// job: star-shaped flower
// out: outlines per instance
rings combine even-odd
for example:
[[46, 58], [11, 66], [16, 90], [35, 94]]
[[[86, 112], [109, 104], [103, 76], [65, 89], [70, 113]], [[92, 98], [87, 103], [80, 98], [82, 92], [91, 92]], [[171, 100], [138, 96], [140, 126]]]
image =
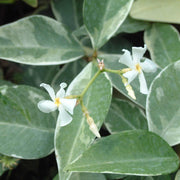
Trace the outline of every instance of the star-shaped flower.
[[143, 58], [143, 56], [146, 50], [146, 46], [145, 44], [144, 48], [140, 47], [132, 47], [132, 57], [128, 50], [123, 49], [124, 53], [121, 57], [119, 61], [121, 63], [126, 65], [130, 68], [129, 71], [126, 72], [122, 75], [128, 79], [128, 83], [130, 83], [138, 76], [140, 84], [140, 92], [144, 94], [148, 94], [148, 90], [146, 81], [144, 75], [143, 71], [148, 73], [151, 72], [153, 73], [154, 72], [157, 70], [157, 65], [152, 61], [146, 58], [143, 62], [139, 61]]
[[67, 99], [65, 98], [66, 94], [64, 88], [68, 85], [65, 83], [61, 83], [60, 86], [60, 90], [55, 94], [54, 90], [53, 89], [50, 85], [43, 83], [39, 85], [45, 88], [45, 89], [49, 94], [52, 100], [43, 100], [38, 103], [38, 107], [41, 111], [45, 113], [49, 113], [58, 109], [59, 110], [58, 121], [60, 118], [60, 126], [65, 126], [71, 122], [72, 120], [73, 110], [76, 104], [76, 99]]

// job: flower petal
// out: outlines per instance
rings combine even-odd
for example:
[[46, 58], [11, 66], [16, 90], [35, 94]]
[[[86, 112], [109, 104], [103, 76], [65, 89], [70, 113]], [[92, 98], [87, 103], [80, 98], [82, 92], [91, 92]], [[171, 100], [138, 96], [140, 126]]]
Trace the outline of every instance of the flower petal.
[[60, 105], [59, 110], [58, 120], [60, 120], [60, 126], [65, 126], [71, 122], [73, 118], [71, 116], [64, 108], [62, 105]]
[[143, 47], [132, 47], [132, 55], [134, 64], [135, 64], [139, 63], [144, 54], [146, 50], [146, 46], [145, 44], [143, 49]]
[[127, 78], [128, 80], [129, 85], [136, 77], [138, 75], [138, 71], [134, 70], [130, 70], [132, 71], [129, 71], [123, 74], [123, 76]]
[[65, 92], [64, 88], [68, 87], [67, 86], [67, 84], [63, 82], [63, 83], [60, 84], [60, 90], [57, 92], [56, 97], [64, 98], [63, 97], [65, 96]]
[[43, 83], [42, 84], [41, 82], [40, 87], [44, 87], [49, 94], [52, 100], [54, 101], [55, 97], [55, 93], [53, 89], [50, 85]]
[[157, 69], [158, 67], [154, 62], [147, 58], [145, 58], [145, 61], [141, 63], [140, 64], [141, 67], [143, 71], [149, 73], [150, 72], [154, 73]]
[[77, 99], [76, 101], [76, 99], [67, 99], [64, 98], [60, 99], [60, 101], [65, 109], [71, 114], [73, 114], [73, 110], [76, 104]]
[[121, 57], [119, 61], [121, 63], [126, 65], [132, 69], [134, 66], [130, 52], [127, 50], [124, 49], [122, 50], [124, 53]]
[[56, 110], [57, 108], [57, 107], [53, 101], [47, 100], [43, 100], [39, 102], [38, 105], [39, 110], [45, 113], [49, 113]]
[[139, 75], [140, 88], [140, 92], [143, 94], [148, 94], [148, 90], [147, 85], [143, 72], [142, 71]]

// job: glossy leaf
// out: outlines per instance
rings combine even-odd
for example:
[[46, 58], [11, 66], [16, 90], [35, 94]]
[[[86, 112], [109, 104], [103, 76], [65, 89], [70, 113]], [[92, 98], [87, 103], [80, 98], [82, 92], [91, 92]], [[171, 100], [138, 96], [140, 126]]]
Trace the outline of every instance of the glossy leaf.
[[150, 93], [147, 98], [147, 105], [146, 107], [147, 115], [149, 130], [154, 132], [158, 134], [168, 142], [172, 146], [180, 143], [180, 127], [179, 123], [180, 115], [180, 108], [179, 104], [180, 94], [179, 92], [180, 88], [180, 61], [178, 61], [163, 69], [160, 73], [154, 80], [151, 85], [150, 89]]
[[63, 23], [64, 24], [65, 24], [72, 29], [76, 29], [80, 27], [81, 24], [82, 26], [82, 10], [83, 0], [60, 0], [62, 1], [56, 0], [52, 0], [51, 3], [52, 10], [55, 16], [58, 21]]
[[[121, 78], [119, 75], [111, 73], [108, 73], [108, 77], [109, 77], [112, 83], [113, 87], [114, 87], [120, 92], [124, 95], [131, 99], [134, 102], [143, 108], [145, 108], [146, 100], [146, 95], [140, 93], [139, 84], [138, 78], [135, 79], [131, 84], [132, 87], [135, 93], [136, 99], [137, 100], [135, 100], [128, 96], [128, 94], [125, 88]], [[119, 60], [121, 55], [105, 54], [99, 56], [100, 59], [104, 59], [105, 67], [110, 69], [114, 69], [119, 70], [117, 69], [127, 68], [127, 66], [122, 65], [124, 64], [119, 63]], [[158, 73], [158, 71], [154, 73], [146, 73], [145, 75], [148, 86], [149, 87], [151, 82]]]
[[171, 25], [166, 24], [154, 23], [149, 29], [145, 31], [144, 39], [149, 51], [150, 51], [151, 57], [153, 60], [154, 61], [162, 68], [166, 67], [167, 65], [180, 59], [180, 37], [178, 31]]
[[[89, 129], [86, 119], [81, 110], [80, 104], [74, 109], [73, 121], [68, 125], [64, 127], [59, 128], [59, 123], [58, 121], [55, 133], [55, 149], [57, 160], [59, 172], [59, 176], [61, 180], [68, 180], [71, 174], [70, 172], [66, 172], [62, 169], [66, 166], [81, 155], [94, 140], [95, 136]], [[90, 87], [85, 95], [84, 99], [84, 103], [87, 108], [90, 115], [94, 120], [98, 128], [100, 128], [105, 118], [109, 108], [111, 100], [111, 95], [112, 91], [110, 82], [106, 78], [104, 74], [100, 74]], [[68, 88], [67, 93], [72, 95], [81, 93], [91, 79], [98, 70], [96, 66], [92, 63], [89, 63], [82, 71], [72, 82]]]
[[74, 171], [98, 172], [99, 173], [107, 172], [134, 175], [158, 175], [165, 174], [173, 172], [178, 168], [179, 164], [179, 160], [177, 156], [173, 150], [165, 141], [155, 134], [151, 132], [134, 130], [132, 131], [128, 131], [121, 133], [114, 134], [107, 137], [101, 139], [96, 143], [91, 146], [88, 150], [83, 153], [81, 157], [65, 168], [65, 170]]
[[84, 23], [90, 36], [93, 48], [98, 49], [104, 45], [115, 33], [123, 22], [128, 14], [129, 11], [133, 2], [133, 0], [94, 0], [88, 1], [90, 0], [85, 0], [84, 2], [83, 13]]
[[176, 23], [180, 23], [180, 13], [179, 9], [180, 5], [180, 1], [178, 0], [138, 0], [133, 3], [133, 5], [130, 14], [133, 18], [148, 21], [156, 21], [161, 22]]
[[105, 125], [109, 132], [111, 133], [115, 133], [120, 132], [126, 130], [145, 129], [147, 129], [147, 121], [142, 111], [135, 106], [135, 104], [131, 103], [130, 102], [118, 99], [113, 99], [111, 104], [110, 109], [106, 118]]
[[37, 107], [38, 102], [43, 99], [47, 99], [46, 93], [40, 90], [33, 88], [29, 86], [25, 86], [0, 86], [0, 130], [1, 134], [0, 139], [0, 153], [5, 155], [14, 157], [22, 159], [33, 159], [42, 157], [46, 156], [52, 152], [54, 148], [53, 137], [54, 139], [55, 118], [50, 114], [46, 114], [39, 111]]
[[25, 64], [38, 65], [45, 65], [62, 64], [70, 62], [80, 58], [84, 53], [80, 46], [71, 34], [64, 28], [62, 24], [50, 18], [43, 16], [32, 16], [25, 18], [10, 24], [0, 27], [0, 58], [11, 61]]

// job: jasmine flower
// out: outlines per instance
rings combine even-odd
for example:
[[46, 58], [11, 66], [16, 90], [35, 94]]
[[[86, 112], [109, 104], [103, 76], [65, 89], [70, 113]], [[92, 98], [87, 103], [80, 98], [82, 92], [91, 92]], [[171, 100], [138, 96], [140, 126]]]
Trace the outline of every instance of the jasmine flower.
[[49, 94], [51, 98], [51, 100], [43, 100], [38, 103], [38, 106], [39, 110], [45, 113], [49, 113], [58, 109], [59, 110], [58, 121], [60, 118], [60, 126], [65, 126], [71, 122], [72, 120], [73, 110], [76, 104], [76, 99], [66, 99], [65, 96], [66, 94], [64, 88], [68, 85], [65, 83], [61, 83], [60, 86], [60, 90], [55, 94], [54, 90], [53, 89], [50, 85], [43, 83], [39, 85], [44, 88]]
[[143, 58], [143, 56], [146, 50], [146, 44], [143, 49], [143, 47], [132, 47], [132, 57], [128, 50], [123, 49], [124, 53], [121, 57], [119, 61], [119, 62], [128, 66], [129, 68], [129, 70], [122, 75], [128, 79], [128, 84], [129, 84], [138, 76], [140, 84], [140, 92], [144, 94], [148, 94], [148, 90], [147, 85], [143, 71], [148, 73], [150, 72], [152, 73], [156, 71], [157, 69], [157, 65], [152, 61], [146, 58], [143, 62], [139, 61]]

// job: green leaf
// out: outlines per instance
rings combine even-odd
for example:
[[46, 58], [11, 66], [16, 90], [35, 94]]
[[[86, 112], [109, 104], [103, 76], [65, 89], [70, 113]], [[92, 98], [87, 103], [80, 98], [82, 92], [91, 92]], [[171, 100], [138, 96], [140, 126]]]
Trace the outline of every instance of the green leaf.
[[126, 177], [126, 175], [116, 174], [105, 174], [105, 176], [106, 176], [108, 180], [122, 179], [125, 177]]
[[35, 8], [36, 7], [38, 6], [38, 0], [23, 0], [24, 2], [31, 6]]
[[180, 23], [180, 13], [179, 9], [180, 5], [180, 1], [178, 0], [140, 0], [136, 0], [133, 4], [130, 14], [133, 18], [142, 20], [151, 21], [163, 22], [174, 23]]
[[136, 20], [132, 18], [129, 16], [127, 16], [125, 20], [119, 28], [116, 33], [117, 34], [125, 32], [126, 33], [135, 33], [140, 31], [144, 31], [144, 30], [149, 28], [150, 24], [150, 23], [143, 21]]
[[56, 0], [52, 0], [51, 3], [51, 7], [54, 15], [58, 21], [63, 23], [64, 24], [65, 24], [73, 30], [74, 29], [76, 29], [80, 27], [81, 24], [82, 26], [82, 12], [83, 0], [60, 0], [62, 1]]
[[[81, 59], [82, 60], [80, 60], [73, 62], [67, 64], [63, 66], [61, 70], [58, 71], [54, 77], [54, 78], [51, 79], [51, 83], [53, 88], [59, 90], [59, 86], [61, 82], [67, 82], [65, 83], [70, 84], [72, 80], [76, 77], [87, 63]], [[69, 73], [70, 72], [72, 73]]]
[[[146, 95], [140, 93], [140, 87], [139, 82], [137, 77], [131, 84], [132, 87], [135, 93], [136, 99], [137, 100], [135, 100], [128, 96], [127, 90], [125, 89], [124, 84], [123, 84], [120, 76], [116, 74], [110, 73], [108, 73], [108, 77], [109, 77], [111, 81], [113, 86], [120, 92], [124, 95], [128, 97], [130, 99], [135, 103], [142, 107], [143, 108], [145, 108], [146, 100]], [[110, 69], [119, 70], [117, 69], [127, 68], [127, 66], [122, 65], [124, 64], [119, 63], [119, 58], [120, 60], [121, 55], [107, 54], [103, 54], [98, 58], [103, 59], [104, 59], [105, 67]], [[158, 73], [159, 69], [157, 72], [152, 74], [153, 73], [146, 73], [145, 76], [147, 83], [147, 84], [149, 88], [150, 84], [154, 78]]]
[[[106, 180], [105, 176], [103, 174], [93, 173], [73, 173], [71, 177], [70, 176], [70, 180]], [[58, 180], [58, 174], [57, 176], [52, 180]]]
[[64, 28], [62, 24], [50, 18], [43, 16], [32, 16], [25, 18], [10, 24], [0, 27], [0, 58], [7, 60], [25, 64], [38, 65], [45, 65], [62, 64], [77, 60], [84, 54], [80, 46], [71, 34]]
[[39, 111], [37, 107], [38, 102], [43, 99], [48, 99], [46, 95], [47, 94], [42, 91], [38, 89], [33, 88], [29, 86], [25, 86], [0, 86], [0, 130], [1, 134], [0, 139], [0, 153], [5, 155], [14, 157], [22, 159], [33, 159], [42, 157], [46, 156], [52, 152], [54, 148], [53, 137], [54, 139], [55, 118], [50, 114], [46, 114]]
[[129, 176], [124, 179], [125, 180], [171, 180], [171, 179], [170, 175], [163, 175], [161, 176], [152, 176], [154, 177], [150, 176], [146, 176], [148, 177], [142, 176]]
[[180, 143], [180, 127], [179, 123], [180, 115], [180, 108], [179, 104], [180, 94], [179, 92], [180, 88], [180, 61], [178, 61], [163, 69], [160, 73], [154, 80], [151, 85], [150, 90], [150, 92], [147, 98], [147, 108], [146, 106], [147, 115], [149, 130], [154, 132], [156, 133], [166, 140], [172, 146], [177, 144]]
[[106, 178], [103, 174], [93, 173], [73, 173], [70, 179], [71, 180], [106, 180]]
[[175, 177], [175, 180], [179, 180], [180, 178], [180, 170], [178, 170]]
[[0, 0], [0, 4], [11, 4], [15, 2], [17, 0]]
[[[54, 77], [60, 70], [59, 66], [36, 66], [22, 65], [21, 67], [21, 71], [20, 73], [16, 73], [16, 76], [19, 80], [21, 84], [24, 84], [37, 87], [39, 88], [39, 86], [42, 82], [44, 83], [51, 84], [52, 80]], [[58, 87], [59, 89], [59, 84]]]
[[[59, 175], [61, 180], [68, 180], [71, 174], [70, 172], [64, 172], [63, 170], [65, 166], [66, 166], [81, 155], [94, 140], [95, 136], [89, 129], [86, 119], [81, 110], [80, 104], [74, 109], [73, 121], [68, 125], [64, 127], [59, 128], [59, 122], [57, 122], [55, 133], [55, 149], [56, 155], [59, 171]], [[102, 72], [97, 78], [90, 87], [85, 95], [84, 99], [84, 103], [90, 115], [94, 120], [94, 121], [99, 129], [104, 121], [110, 105], [112, 93], [111, 84]], [[82, 71], [73, 81], [69, 87], [67, 93], [72, 95], [79, 94], [98, 70], [96, 66], [92, 63], [89, 63]]]
[[3, 170], [2, 163], [0, 163], [0, 177], [4, 172], [6, 170]]
[[132, 131], [126, 131], [122, 133], [117, 133], [101, 139], [96, 143], [91, 146], [88, 150], [83, 153], [81, 157], [65, 168], [65, 170], [72, 171], [77, 171], [94, 172], [101, 173], [106, 172], [136, 175], [158, 175], [165, 174], [173, 172], [178, 168], [179, 164], [179, 159], [175, 153], [167, 143], [162, 139], [154, 133], [145, 131], [134, 130]]
[[147, 129], [147, 122], [145, 116], [141, 110], [134, 105], [134, 104], [127, 101], [122, 100], [115, 98], [117, 99], [113, 99], [111, 104], [109, 112], [106, 118], [105, 125], [109, 132], [111, 133], [115, 133], [120, 132], [126, 130], [145, 129]]
[[85, 0], [84, 2], [83, 13], [84, 23], [90, 36], [93, 48], [98, 49], [104, 45], [116, 32], [125, 19], [128, 14], [130, 9], [133, 2], [133, 0], [94, 0], [88, 1], [90, 0]]
[[5, 85], [10, 86], [14, 84], [9, 81], [1, 80], [0, 81], [0, 86], [7, 86]]
[[88, 36], [87, 29], [86, 31], [85, 25], [83, 25], [77, 29], [73, 31], [73, 35], [77, 36], [75, 37]]
[[180, 59], [180, 37], [178, 32], [173, 26], [166, 24], [154, 23], [149, 29], [145, 31], [145, 35], [144, 36], [145, 42], [147, 45], [149, 52], [150, 50], [151, 57], [159, 66], [163, 68], [167, 66], [167, 65]]
[[119, 35], [118, 38], [116, 37], [111, 38], [101, 49], [100, 47], [99, 54], [101, 53], [102, 55], [102, 53], [104, 54], [108, 53], [106, 54], [119, 54], [122, 50], [123, 49], [131, 49], [132, 45], [132, 43], [131, 43], [122, 35], [123, 36]]

